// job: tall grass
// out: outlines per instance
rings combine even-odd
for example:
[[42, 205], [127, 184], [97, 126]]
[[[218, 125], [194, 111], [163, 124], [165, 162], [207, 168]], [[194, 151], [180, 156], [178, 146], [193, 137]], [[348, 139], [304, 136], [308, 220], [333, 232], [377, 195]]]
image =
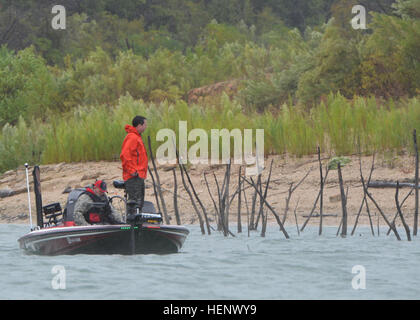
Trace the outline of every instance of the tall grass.
[[22, 117], [20, 117], [16, 126], [12, 126], [8, 124], [5, 125], [0, 132], [0, 172], [15, 168], [27, 162], [30, 163], [39, 163], [41, 160], [41, 155], [43, 150], [44, 140], [44, 131], [45, 127], [37, 125], [35, 122], [30, 125], [26, 124]]
[[[356, 154], [360, 150], [365, 153], [394, 151], [398, 152], [407, 151], [412, 152], [412, 132], [414, 128], [420, 133], [420, 101], [416, 98], [398, 102], [356, 97], [352, 100], [348, 100], [338, 94], [329, 96], [324, 102], [308, 111], [296, 106], [284, 105], [276, 116], [267, 111], [261, 114], [254, 112], [245, 112], [239, 103], [223, 96], [218, 104], [211, 106], [189, 105], [184, 100], [179, 100], [174, 103], [163, 102], [159, 104], [147, 103], [134, 99], [129, 95], [121, 97], [116, 105], [111, 108], [105, 106], [81, 107], [69, 114], [51, 116], [46, 123], [26, 123], [21, 118], [16, 126], [5, 125], [0, 135], [0, 172], [17, 167], [25, 162], [46, 163], [111, 160], [119, 155], [122, 142], [126, 134], [123, 127], [130, 122], [134, 115], [140, 114], [147, 117], [149, 126], [144, 135], [144, 142], [147, 143], [147, 135], [151, 136], [153, 152], [159, 145], [155, 138], [158, 130], [165, 128], [173, 129], [178, 136], [179, 121], [187, 121], [188, 129], [201, 128], [207, 132], [210, 146], [210, 129], [217, 129], [261, 129], [265, 129], [264, 146], [266, 154], [289, 154], [299, 156], [315, 153], [318, 144], [324, 152], [340, 155]], [[190, 141], [189, 146], [197, 142]], [[233, 143], [231, 147], [233, 153]]]

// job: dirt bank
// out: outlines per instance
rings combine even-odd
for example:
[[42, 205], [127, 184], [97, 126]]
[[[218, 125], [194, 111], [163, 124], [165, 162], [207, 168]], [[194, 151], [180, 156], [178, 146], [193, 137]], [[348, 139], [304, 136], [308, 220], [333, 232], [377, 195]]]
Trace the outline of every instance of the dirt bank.
[[[290, 183], [296, 183], [311, 170], [307, 178], [292, 195], [286, 225], [295, 225], [294, 210], [298, 200], [297, 214], [298, 222], [301, 225], [312, 208], [319, 190], [319, 170], [316, 156], [308, 156], [299, 159], [279, 156], [270, 156], [265, 161], [266, 169], [263, 174], [263, 182], [267, 179], [270, 162], [274, 159], [271, 188], [268, 193], [268, 201], [282, 217]], [[96, 177], [108, 181], [109, 195], [123, 195], [123, 192], [114, 188], [110, 181], [121, 178], [121, 164], [117, 162], [88, 162], [86, 163], [64, 163], [41, 166], [41, 175], [43, 203], [60, 202], [64, 208], [68, 193], [62, 193], [65, 189], [85, 186], [95, 181]], [[26, 188], [25, 171], [23, 166], [16, 170], [10, 171], [0, 176], [0, 190], [9, 190], [18, 194], [0, 198], [0, 223], [29, 223]], [[405, 181], [413, 180], [414, 175], [414, 158], [406, 156], [388, 158], [377, 156], [372, 180]], [[348, 192], [347, 208], [349, 216], [348, 226], [352, 228], [363, 197], [363, 192], [360, 180], [358, 157], [350, 157], [351, 162], [343, 168], [343, 179]], [[324, 225], [339, 225], [342, 212], [337, 170], [330, 172], [325, 186], [324, 205]], [[224, 166], [197, 165], [190, 167], [189, 172], [198, 194], [210, 215], [213, 225], [215, 225], [214, 208], [203, 178], [203, 172], [215, 173], [221, 184], [225, 170]], [[178, 184], [178, 204], [183, 224], [197, 224], [198, 220], [181, 181], [179, 169], [176, 169]], [[161, 165], [159, 172], [167, 208], [172, 219], [170, 223], [175, 223], [173, 204], [173, 192], [174, 184], [172, 171]], [[395, 215], [396, 209], [394, 197], [396, 189], [369, 189], [377, 202], [390, 219]], [[410, 227], [413, 225], [414, 191], [402, 208]], [[146, 200], [156, 202], [150, 176], [146, 182]], [[232, 165], [232, 173], [230, 190], [236, 191], [239, 165]], [[362, 168], [366, 178], [369, 173], [372, 157], [362, 157]], [[231, 205], [230, 215], [232, 223], [237, 222], [237, 202], [235, 198]], [[368, 202], [376, 226], [379, 213], [373, 203]], [[366, 225], [370, 224], [365, 208], [359, 220], [360, 224]], [[208, 178], [213, 195], [217, 193], [212, 173]], [[242, 205], [242, 223], [246, 226], [247, 212], [245, 204]], [[253, 194], [252, 188], [247, 188], [247, 197], [249, 205]], [[410, 188], [403, 188], [401, 192], [401, 199], [409, 192]], [[31, 192], [32, 212], [36, 212], [33, 193]], [[276, 223], [273, 215], [269, 212], [269, 223]], [[319, 218], [310, 219], [310, 224], [319, 224]], [[380, 218], [378, 223], [385, 225], [384, 219]], [[319, 205], [314, 214], [319, 212]]]

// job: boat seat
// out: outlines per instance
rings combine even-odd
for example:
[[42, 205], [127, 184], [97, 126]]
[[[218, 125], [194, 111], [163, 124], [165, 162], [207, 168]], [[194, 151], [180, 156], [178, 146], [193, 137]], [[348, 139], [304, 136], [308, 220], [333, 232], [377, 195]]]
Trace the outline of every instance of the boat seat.
[[[142, 211], [142, 213], [157, 213], [156, 209], [155, 208], [153, 203], [145, 200], [143, 204]], [[127, 206], [130, 207], [130, 206], [135, 207], [137, 202], [133, 200], [128, 200], [127, 202]]]
[[113, 182], [113, 186], [118, 189], [125, 189], [125, 181], [121, 180], [114, 180]]
[[143, 213], [157, 213], [157, 212], [155, 208], [153, 203], [148, 201], [144, 201], [143, 207], [142, 210]]

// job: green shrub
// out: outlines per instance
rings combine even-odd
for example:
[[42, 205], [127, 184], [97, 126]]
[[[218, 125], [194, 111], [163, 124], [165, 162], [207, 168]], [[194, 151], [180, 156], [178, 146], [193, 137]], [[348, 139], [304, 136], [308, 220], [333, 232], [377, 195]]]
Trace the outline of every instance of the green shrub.
[[15, 54], [4, 46], [0, 48], [0, 128], [6, 123], [15, 125], [21, 115], [26, 121], [35, 116], [42, 119], [48, 109], [54, 109], [56, 100], [56, 84], [43, 59], [39, 56], [35, 54], [32, 47], [21, 51]]

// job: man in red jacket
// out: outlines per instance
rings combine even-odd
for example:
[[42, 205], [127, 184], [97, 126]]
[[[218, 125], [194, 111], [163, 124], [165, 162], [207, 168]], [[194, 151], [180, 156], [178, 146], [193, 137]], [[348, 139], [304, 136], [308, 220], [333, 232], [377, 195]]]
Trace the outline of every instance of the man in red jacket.
[[[147, 154], [141, 135], [147, 129], [147, 119], [142, 116], [136, 116], [132, 121], [132, 126], [126, 124], [125, 129], [127, 134], [123, 142], [120, 157], [122, 162], [123, 174], [123, 179], [125, 182], [125, 187], [129, 201], [136, 201], [141, 213], [144, 202], [145, 188], [144, 180], [147, 178], [148, 161]], [[129, 206], [129, 214], [134, 213], [135, 212], [135, 208]]]

